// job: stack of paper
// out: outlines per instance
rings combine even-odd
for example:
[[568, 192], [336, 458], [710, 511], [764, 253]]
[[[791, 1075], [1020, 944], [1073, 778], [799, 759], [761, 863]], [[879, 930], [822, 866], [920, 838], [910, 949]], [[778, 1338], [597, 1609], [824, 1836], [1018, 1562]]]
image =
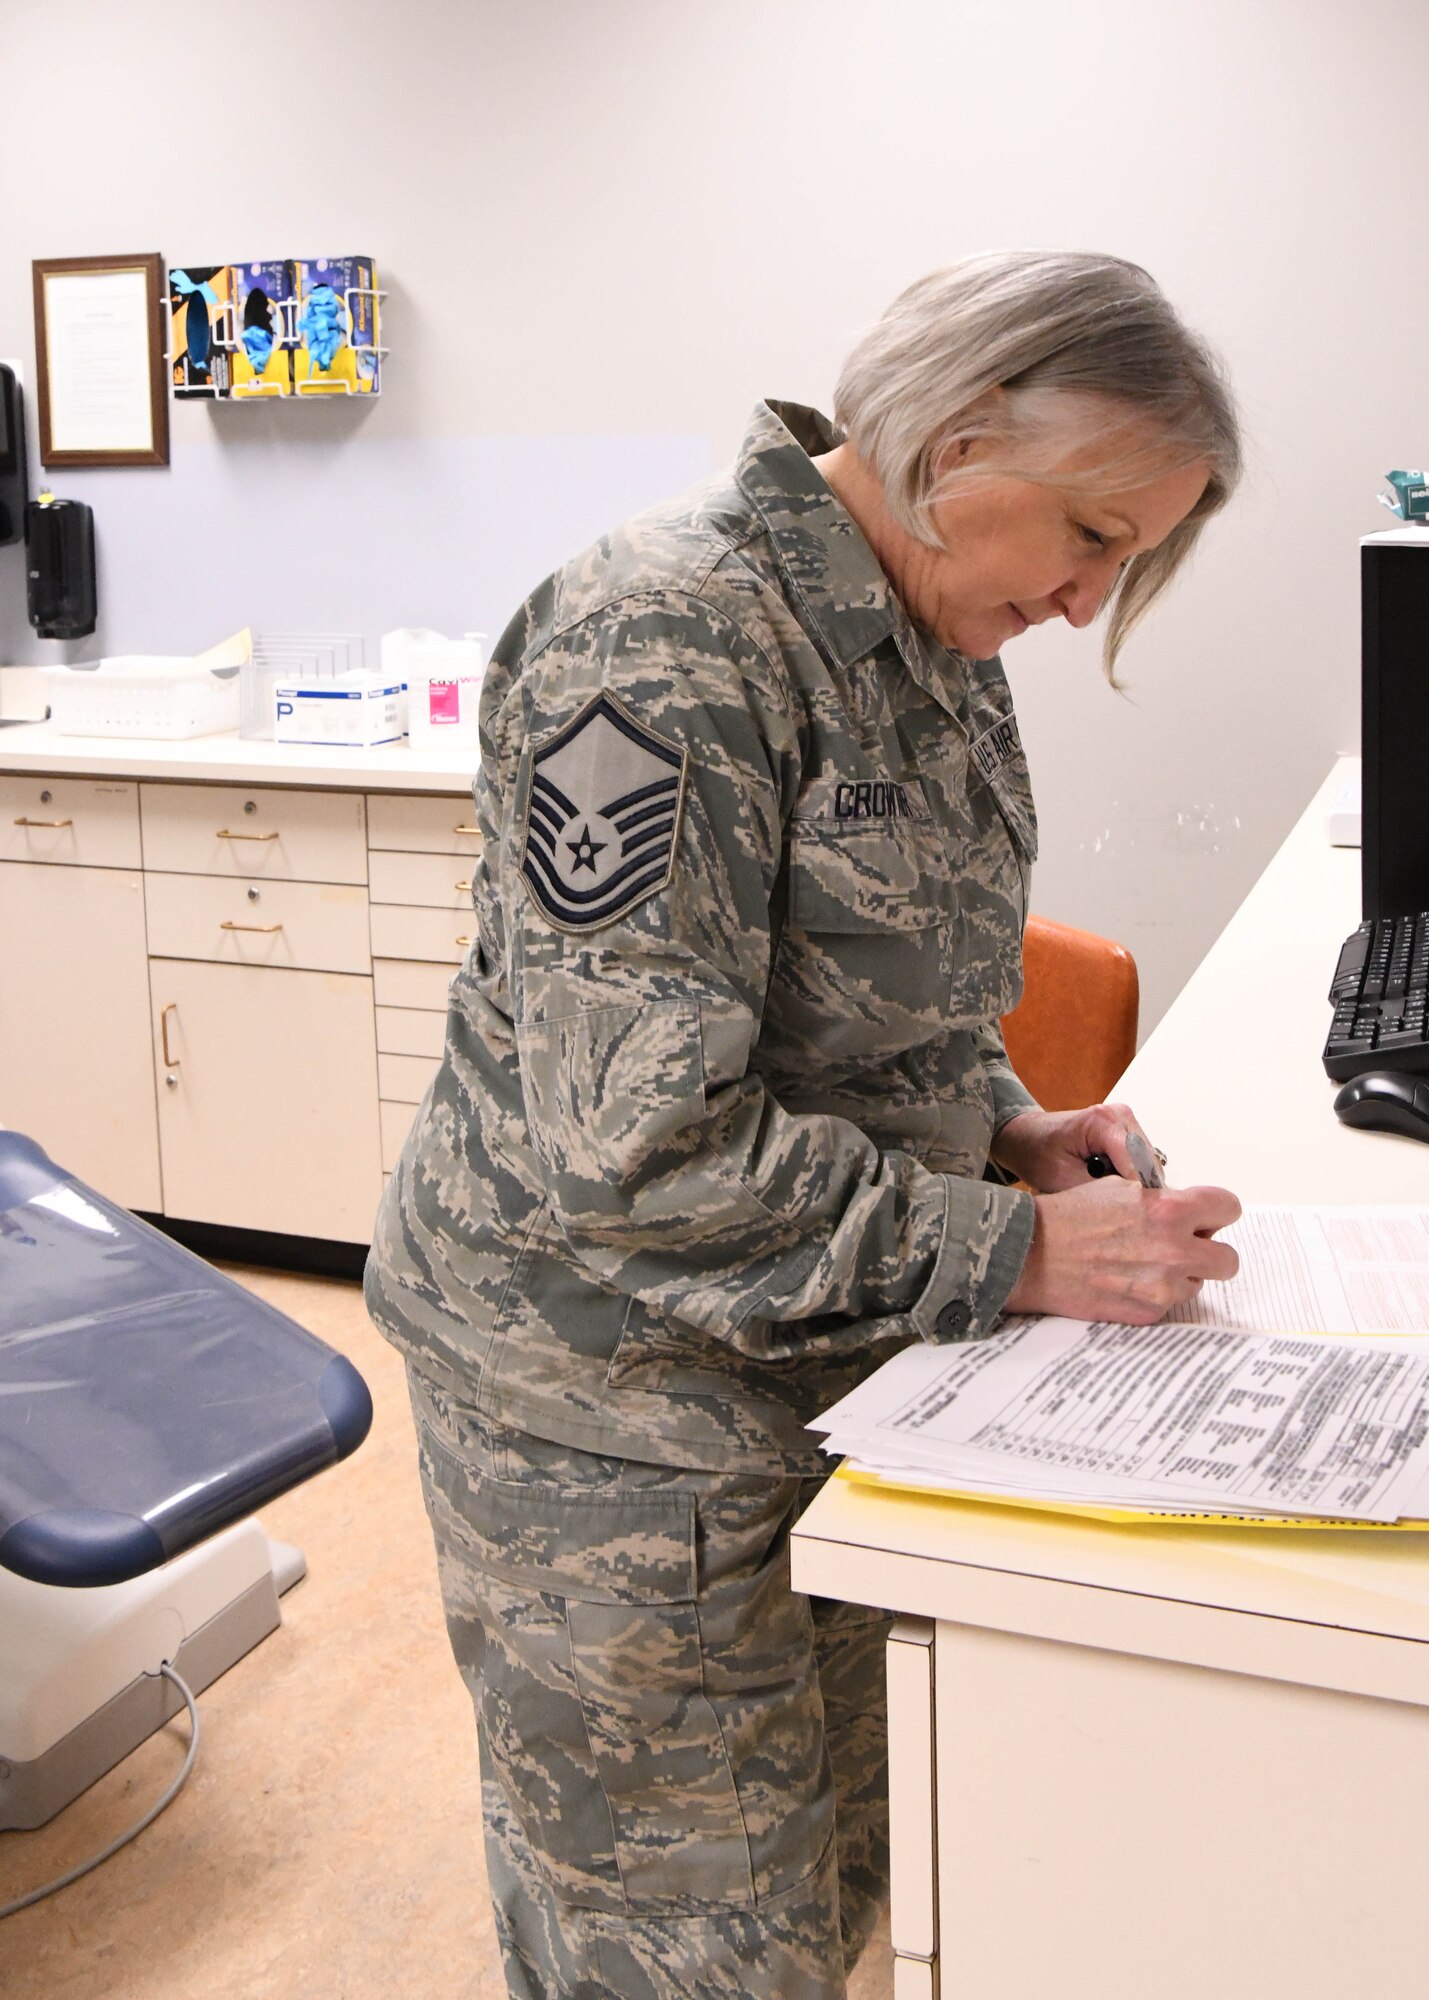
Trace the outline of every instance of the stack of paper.
[[1004, 1500], [1015, 1496], [1053, 1505], [1167, 1514], [1220, 1514], [1274, 1518], [1299, 1515], [1388, 1524], [1429, 1514], [1429, 1342], [1260, 1333], [1178, 1323], [1144, 1327], [1046, 1317], [1015, 1322], [985, 1342], [906, 1348], [811, 1427], [826, 1434], [824, 1447], [887, 1479]]
[[1251, 1209], [1225, 1236], [1241, 1251], [1242, 1274], [1225, 1286], [1208, 1286], [1183, 1322], [1145, 1327], [1047, 1317], [1013, 1321], [989, 1341], [908, 1348], [811, 1426], [859, 1474], [981, 1498], [1081, 1511], [1254, 1520], [1319, 1520], [1380, 1525], [1429, 1522], [1429, 1340], [1374, 1335], [1429, 1328], [1429, 1213], [1415, 1209], [1278, 1209]]

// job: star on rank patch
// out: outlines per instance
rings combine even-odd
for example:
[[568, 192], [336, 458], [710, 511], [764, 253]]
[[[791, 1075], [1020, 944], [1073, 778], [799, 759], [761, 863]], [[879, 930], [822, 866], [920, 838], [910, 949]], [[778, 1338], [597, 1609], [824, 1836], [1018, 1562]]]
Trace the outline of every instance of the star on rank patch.
[[688, 753], [639, 722], [616, 696], [602, 690], [569, 724], [535, 748], [521, 863], [522, 874], [537, 909], [555, 928], [572, 932], [592, 931], [616, 919], [669, 882], [683, 794]]

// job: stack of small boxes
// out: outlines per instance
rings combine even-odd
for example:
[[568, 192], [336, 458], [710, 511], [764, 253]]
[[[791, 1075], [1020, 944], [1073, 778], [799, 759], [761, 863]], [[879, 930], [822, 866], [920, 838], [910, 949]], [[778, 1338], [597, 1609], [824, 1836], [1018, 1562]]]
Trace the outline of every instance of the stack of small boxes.
[[378, 395], [382, 381], [376, 266], [370, 257], [350, 256], [172, 268], [169, 274], [173, 391], [177, 398], [256, 400], [291, 396]]

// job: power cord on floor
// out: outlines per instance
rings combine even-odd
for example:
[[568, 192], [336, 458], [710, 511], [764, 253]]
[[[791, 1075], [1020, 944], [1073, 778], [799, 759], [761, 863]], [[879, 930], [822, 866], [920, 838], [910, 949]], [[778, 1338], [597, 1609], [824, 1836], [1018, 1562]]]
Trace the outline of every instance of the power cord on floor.
[[182, 1768], [158, 1801], [133, 1825], [96, 1854], [50, 1882], [9, 1903], [0, 1905], [0, 1920], [13, 1915], [71, 1884], [98, 1867], [141, 1833], [165, 1810], [181, 1790], [193, 1767], [200, 1738], [200, 1722], [192, 1691], [168, 1663], [161, 1663], [159, 1673], [178, 1688], [187, 1707], [191, 1726], [190, 1740]]

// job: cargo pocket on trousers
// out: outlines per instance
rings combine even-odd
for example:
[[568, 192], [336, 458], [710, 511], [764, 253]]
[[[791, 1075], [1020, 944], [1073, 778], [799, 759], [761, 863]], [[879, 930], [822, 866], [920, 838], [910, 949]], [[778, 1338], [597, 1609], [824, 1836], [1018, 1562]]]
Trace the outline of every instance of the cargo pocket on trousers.
[[[572, 1452], [569, 1483], [557, 1483], [563, 1447], [512, 1443], [509, 1479], [475, 1475], [425, 1429], [427, 1450], [460, 1521], [468, 1571], [461, 1595], [480, 1604], [487, 1642], [480, 1702], [490, 1753], [534, 1858], [561, 1897], [576, 1906], [616, 1914], [696, 1914], [755, 1905], [751, 1855], [734, 1775], [714, 1708], [706, 1695], [696, 1579], [696, 1497], [672, 1482], [625, 1491], [582, 1481], [575, 1469], [610, 1464]], [[520, 1451], [537, 1449], [549, 1462], [542, 1485], [520, 1481]]]
[[752, 1863], [738, 1794], [715, 1712], [706, 1695], [698, 1608], [692, 1603], [614, 1604], [569, 1597], [566, 1607], [573, 1665], [592, 1752], [611, 1815], [620, 1880], [631, 1913], [693, 1914], [755, 1905]]

